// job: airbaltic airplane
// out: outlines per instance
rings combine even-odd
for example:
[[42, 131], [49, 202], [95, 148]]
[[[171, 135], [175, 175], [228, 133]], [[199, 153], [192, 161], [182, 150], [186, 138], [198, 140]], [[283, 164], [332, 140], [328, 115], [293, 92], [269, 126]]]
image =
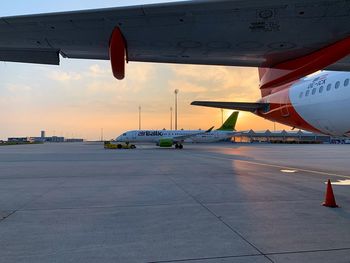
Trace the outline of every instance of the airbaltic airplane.
[[350, 71], [350, 31], [349, 27], [350, 15], [350, 1], [338, 0], [196, 0], [126, 7], [0, 18], [0, 61], [7, 61], [59, 65], [60, 56], [67, 58], [110, 60], [113, 74], [118, 79], [123, 79], [125, 75], [125, 64], [130, 61], [212, 65], [259, 67], [262, 98], [256, 103], [239, 103], [197, 102], [193, 104], [250, 111], [262, 117], [298, 128], [333, 135], [350, 135], [350, 119], [348, 115], [350, 108], [350, 98], [349, 73], [343, 72], [324, 71], [315, 76], [306, 76], [321, 70]]
[[116, 138], [116, 142], [135, 143], [154, 143], [161, 147], [172, 147], [174, 144], [176, 149], [183, 149], [183, 143], [189, 141], [198, 143], [209, 142], [215, 142], [220, 141], [231, 138], [237, 133], [234, 131], [238, 116], [238, 112], [233, 112], [229, 118], [225, 122], [219, 130], [212, 131], [213, 127], [207, 131], [197, 130], [146, 130], [129, 131], [123, 134]]

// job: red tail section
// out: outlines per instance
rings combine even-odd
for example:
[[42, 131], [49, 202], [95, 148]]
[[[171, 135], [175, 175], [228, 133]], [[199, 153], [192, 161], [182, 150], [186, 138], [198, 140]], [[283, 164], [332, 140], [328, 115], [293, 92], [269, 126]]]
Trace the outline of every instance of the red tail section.
[[315, 52], [293, 60], [288, 61], [275, 65], [271, 68], [259, 68], [260, 83], [260, 87], [262, 92], [263, 97], [271, 94], [272, 90], [277, 87], [290, 83], [317, 71], [321, 70], [343, 58], [350, 54], [350, 37], [336, 43], [319, 50]]
[[[261, 83], [264, 81], [262, 81], [264, 77], [268, 70], [271, 70], [267, 68], [258, 68], [259, 78], [260, 86], [261, 88]], [[264, 97], [270, 94], [270, 90], [267, 90], [261, 89], [261, 93], [262, 97]]]
[[267, 68], [258, 68], [260, 83], [263, 78], [265, 74], [269, 69]]
[[[284, 82], [279, 79], [282, 76], [286, 75], [292, 71], [288, 70], [282, 70], [274, 68], [258, 68], [260, 81], [260, 86], [262, 98], [263, 97], [267, 96], [277, 91], [290, 87], [289, 83], [293, 81], [294, 81], [294, 79], [290, 81]], [[304, 76], [301, 76], [296, 79], [298, 79]]]

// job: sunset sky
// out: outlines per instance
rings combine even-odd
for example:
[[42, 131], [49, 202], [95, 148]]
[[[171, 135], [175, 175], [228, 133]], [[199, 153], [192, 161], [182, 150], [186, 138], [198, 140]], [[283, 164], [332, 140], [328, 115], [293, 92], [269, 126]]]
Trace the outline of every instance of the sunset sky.
[[[193, 100], [254, 101], [260, 98], [257, 69], [249, 68], [159, 64], [145, 63], [128, 63], [126, 80], [118, 81], [112, 77], [109, 61], [75, 60], [61, 59], [61, 66], [50, 66], [0, 62], [1, 85], [0, 92], [1, 130], [0, 140], [12, 136], [39, 136], [40, 130], [46, 130], [48, 135], [60, 135], [68, 137], [83, 137], [87, 139], [99, 139], [101, 127], [104, 129], [105, 138], [114, 138], [124, 131], [138, 128], [138, 105], [142, 107], [143, 129], [155, 129], [170, 128], [170, 108], [174, 103], [174, 89], [179, 89], [179, 128], [189, 129], [208, 128], [214, 125], [218, 128], [221, 124], [221, 113], [219, 109], [212, 109], [189, 106]], [[166, 1], [127, 1], [77, 0], [73, 1], [21, 0], [12, 0], [1, 4], [0, 16], [5, 16], [47, 12], [75, 10], [161, 2]], [[251, 114], [241, 112], [237, 130], [258, 129], [273, 129], [273, 124]], [[287, 128], [277, 124], [277, 129]], [[225, 111], [225, 117], [229, 115], [231, 111]]]

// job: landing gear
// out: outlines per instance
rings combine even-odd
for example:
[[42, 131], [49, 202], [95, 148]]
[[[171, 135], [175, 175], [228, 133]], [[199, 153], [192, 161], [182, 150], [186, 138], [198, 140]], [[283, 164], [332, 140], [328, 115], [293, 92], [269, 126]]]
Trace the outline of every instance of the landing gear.
[[181, 144], [175, 144], [175, 148], [178, 149], [183, 149], [183, 145]]

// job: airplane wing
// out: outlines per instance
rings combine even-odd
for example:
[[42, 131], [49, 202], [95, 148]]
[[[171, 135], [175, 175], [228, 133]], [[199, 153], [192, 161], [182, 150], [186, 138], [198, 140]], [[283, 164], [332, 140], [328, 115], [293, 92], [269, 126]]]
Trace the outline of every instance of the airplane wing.
[[191, 105], [198, 106], [210, 107], [215, 108], [227, 109], [244, 111], [255, 112], [258, 110], [263, 109], [268, 109], [269, 105], [268, 103], [259, 103], [239, 102], [226, 102], [206, 101], [195, 101], [191, 103]]
[[209, 129], [205, 131], [202, 131], [197, 133], [193, 133], [186, 135], [178, 136], [171, 138], [176, 142], [182, 142], [187, 139], [194, 137], [198, 135], [207, 134], [205, 133], [210, 133], [214, 128], [214, 126]]
[[[196, 0], [159, 4], [47, 14], [31, 15], [0, 18], [0, 61], [6, 61], [51, 64], [59, 65], [60, 55], [65, 58], [111, 60], [114, 74], [119, 79], [124, 78], [124, 59], [131, 61], [172, 63], [264, 67], [273, 67], [308, 55], [349, 37], [350, 31], [348, 24], [350, 16], [350, 1], [330, 0], [210, 0]], [[327, 69], [350, 70], [350, 58], [342, 54], [342, 58]]]

